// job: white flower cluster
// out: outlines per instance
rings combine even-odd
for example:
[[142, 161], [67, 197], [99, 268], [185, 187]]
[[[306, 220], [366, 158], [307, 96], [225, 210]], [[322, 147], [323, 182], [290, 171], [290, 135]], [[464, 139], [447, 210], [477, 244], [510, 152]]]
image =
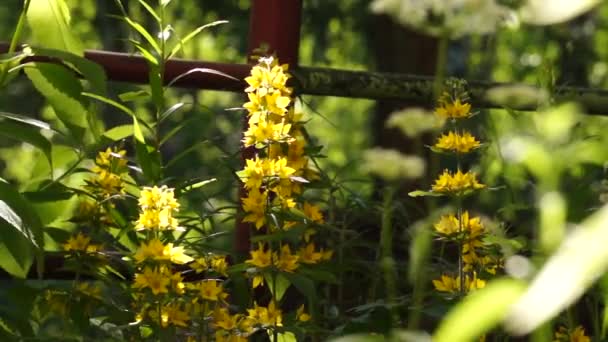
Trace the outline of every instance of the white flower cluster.
[[515, 12], [509, 8], [499, 4], [496, 0], [374, 0], [371, 5], [372, 11], [376, 13], [385, 13], [392, 16], [401, 23], [434, 35], [446, 35], [451, 38], [456, 38], [470, 34], [484, 34], [493, 33], [502, 24], [515, 20]]

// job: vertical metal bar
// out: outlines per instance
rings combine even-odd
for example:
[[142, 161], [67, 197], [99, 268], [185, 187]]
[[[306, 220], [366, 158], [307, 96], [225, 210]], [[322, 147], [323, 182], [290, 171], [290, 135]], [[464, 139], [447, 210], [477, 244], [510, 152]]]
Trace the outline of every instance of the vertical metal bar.
[[[287, 63], [292, 67], [296, 67], [298, 62], [302, 5], [302, 0], [252, 0], [250, 19], [248, 54], [248, 62], [256, 62], [249, 59], [254, 54], [254, 50], [264, 46], [268, 48], [267, 53], [276, 55], [281, 63]], [[235, 251], [240, 254], [248, 253], [250, 246], [250, 224], [237, 221], [235, 236]], [[254, 148], [243, 148], [241, 153], [243, 161], [254, 156]], [[242, 186], [239, 190], [239, 199], [247, 194]], [[248, 127], [247, 119], [244, 118], [244, 132]]]

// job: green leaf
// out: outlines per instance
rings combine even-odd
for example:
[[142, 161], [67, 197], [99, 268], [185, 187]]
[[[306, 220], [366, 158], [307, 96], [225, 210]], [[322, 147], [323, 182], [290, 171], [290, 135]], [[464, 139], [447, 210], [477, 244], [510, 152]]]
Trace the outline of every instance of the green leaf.
[[136, 156], [145, 178], [153, 182], [157, 182], [161, 176], [161, 166], [160, 153], [153, 148], [154, 147], [146, 145], [145, 139], [137, 118], [133, 117], [133, 128], [135, 143]]
[[84, 79], [88, 81], [94, 91], [100, 95], [105, 95], [107, 88], [107, 79], [105, 71], [99, 64], [80, 56], [72, 53], [59, 50], [33, 47], [32, 50], [35, 55], [57, 58], [74, 69], [85, 78]]
[[142, 7], [144, 7], [148, 12], [155, 20], [159, 25], [161, 21], [161, 20], [157, 13], [154, 10], [150, 5], [149, 6], [145, 0], [138, 0], [138, 1]]
[[132, 91], [123, 93], [118, 95], [118, 96], [122, 102], [128, 102], [140, 100], [149, 98], [150, 94], [146, 91], [144, 90], [141, 90], [137, 91]]
[[183, 47], [186, 43], [195, 37], [201, 32], [206, 29], [217, 25], [229, 23], [225, 20], [220, 20], [204, 25], [203, 25], [197, 28], [184, 37], [185, 38], [180, 39], [179, 43], [172, 49], [168, 57], [169, 58], [171, 58], [179, 52]]
[[185, 104], [186, 103], [181, 102], [172, 106], [160, 115], [159, 122], [162, 122], [168, 117], [175, 112], [182, 108]]
[[417, 197], [426, 196], [437, 197], [444, 196], [443, 194], [435, 192], [429, 191], [415, 190], [417, 191], [412, 191], [407, 194], [411, 197]]
[[[86, 92], [83, 92], [82, 95], [86, 97], [92, 98], [110, 105], [120, 110], [135, 119], [137, 118], [136, 114], [132, 110], [125, 106], [113, 100], [106, 97]], [[150, 128], [145, 122], [141, 122], [142, 125], [148, 129], [150, 129]]]
[[491, 281], [486, 286], [471, 293], [449, 311], [438, 327], [432, 339], [435, 342], [451, 342], [455, 341], [464, 342], [474, 341], [478, 339], [501, 322], [507, 314], [512, 304], [525, 292], [526, 284], [517, 280], [504, 278]]
[[180, 189], [180, 194], [185, 194], [191, 191], [202, 187], [206, 185], [214, 182], [218, 180], [216, 178], [212, 178], [212, 179], [202, 181], [191, 184], [184, 187]]
[[127, 17], [122, 17], [121, 19], [125, 20], [128, 24], [130, 26], [142, 36], [150, 45], [155, 51], [159, 56], [161, 54], [161, 50], [157, 42], [153, 37], [143, 26], [138, 23]]
[[27, 19], [35, 42], [43, 46], [55, 49], [67, 51], [77, 55], [82, 56], [84, 52], [81, 42], [76, 38], [69, 26], [70, 20], [70, 16], [69, 9], [64, 0], [31, 0], [30, 6], [27, 15]]
[[239, 81], [238, 79], [234, 77], [220, 71], [208, 68], [194, 68], [177, 76], [168, 83], [167, 86], [170, 87], [181, 79], [190, 75], [194, 73], [203, 73], [212, 74], [224, 77], [231, 79], [235, 81]]
[[0, 135], [19, 141], [27, 143], [39, 149], [43, 152], [51, 166], [52, 166], [52, 154], [51, 156], [52, 146], [48, 139], [40, 133], [40, 129], [15, 121], [3, 119], [0, 122]]
[[82, 86], [79, 81], [71, 71], [59, 65], [44, 63], [28, 63], [25, 73], [32, 82], [37, 90], [45, 97], [53, 108], [58, 118], [68, 127], [74, 140], [81, 141], [87, 126], [87, 112], [85, 100], [82, 95]]
[[546, 262], [536, 275], [525, 294], [513, 306], [504, 326], [511, 332], [517, 334], [524, 334], [532, 331], [560, 313], [578, 300], [597, 280], [601, 276], [608, 271], [608, 249], [606, 245], [608, 241], [608, 204], [600, 209], [569, 232], [555, 252]]
[[267, 333], [271, 342], [297, 342], [297, 340], [296, 335], [292, 332], [287, 332], [279, 333], [278, 332], [276, 341], [274, 341], [274, 333], [272, 330], [268, 330]]
[[268, 272], [263, 274], [267, 285], [269, 289], [276, 299], [277, 301], [281, 301], [286, 291], [290, 286], [291, 284], [288, 279], [284, 277], [281, 273], [276, 274], [275, 280], [272, 275]]
[[114, 141], [119, 141], [133, 135], [134, 131], [132, 125], [121, 125], [112, 128], [106, 131], [103, 135], [104, 136]]
[[[314, 282], [310, 279], [302, 275], [295, 273], [281, 273], [286, 277], [288, 281], [292, 284], [305, 296], [306, 296], [310, 303], [316, 303], [317, 295]], [[315, 305], [312, 306], [315, 307]]]
[[18, 277], [25, 277], [27, 274], [33, 262], [35, 256], [42, 250], [44, 242], [43, 227], [36, 213], [26, 200], [9, 184], [0, 180], [0, 266], [8, 272]]

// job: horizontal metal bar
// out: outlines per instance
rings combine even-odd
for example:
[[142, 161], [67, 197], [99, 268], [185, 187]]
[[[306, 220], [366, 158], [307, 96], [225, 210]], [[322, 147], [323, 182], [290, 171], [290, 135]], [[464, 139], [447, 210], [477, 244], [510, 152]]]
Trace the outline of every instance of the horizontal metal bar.
[[[327, 68], [297, 67], [290, 71], [295, 79], [294, 86], [298, 94], [358, 98], [377, 100], [397, 100], [420, 105], [432, 105], [435, 101], [433, 97], [433, 78], [413, 75], [343, 70]], [[143, 57], [124, 53], [89, 50], [84, 55], [89, 59], [101, 65], [106, 71], [110, 80], [142, 84], [148, 81], [148, 67]], [[554, 95], [556, 101], [577, 101], [590, 114], [608, 115], [608, 90], [558, 86]], [[177, 59], [172, 59], [166, 64], [165, 77], [166, 82], [194, 68], [206, 68], [220, 71], [240, 80], [244, 79], [248, 74], [251, 66], [244, 64], [229, 64]], [[243, 82], [208, 73], [192, 73], [176, 82], [175, 86], [189, 88], [242, 92], [245, 86]], [[488, 89], [498, 86], [512, 85], [516, 84], [469, 81], [468, 88], [473, 105], [478, 108], [499, 108], [503, 106], [485, 97]], [[513, 102], [509, 106], [516, 110], [535, 110], [535, 104]], [[0, 42], [0, 53], [5, 53], [8, 49], [8, 45]]]

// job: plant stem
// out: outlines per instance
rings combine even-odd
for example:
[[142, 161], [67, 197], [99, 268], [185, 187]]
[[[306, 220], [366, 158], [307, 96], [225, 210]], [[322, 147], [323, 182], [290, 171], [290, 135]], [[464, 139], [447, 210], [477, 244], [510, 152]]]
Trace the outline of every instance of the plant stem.
[[[16, 26], [15, 31], [12, 37], [9, 47], [8, 53], [10, 54], [16, 51], [17, 45], [20, 39], [23, 28], [26, 18], [26, 16], [30, 6], [31, 0], [25, 0], [24, 6], [21, 13]], [[0, 76], [0, 87], [2, 87], [6, 81], [6, 80], [10, 66], [7, 62], [7, 64], [1, 67]]]
[[387, 304], [391, 306], [392, 317], [393, 321], [393, 326], [396, 326], [398, 319], [398, 315], [395, 306], [395, 300], [397, 292], [395, 274], [395, 262], [392, 253], [392, 240], [393, 235], [392, 226], [392, 219], [393, 199], [396, 187], [392, 185], [388, 185], [384, 191], [384, 195], [381, 232], [380, 240], [381, 252], [381, 268], [384, 272], [385, 285], [386, 289], [386, 296]]

